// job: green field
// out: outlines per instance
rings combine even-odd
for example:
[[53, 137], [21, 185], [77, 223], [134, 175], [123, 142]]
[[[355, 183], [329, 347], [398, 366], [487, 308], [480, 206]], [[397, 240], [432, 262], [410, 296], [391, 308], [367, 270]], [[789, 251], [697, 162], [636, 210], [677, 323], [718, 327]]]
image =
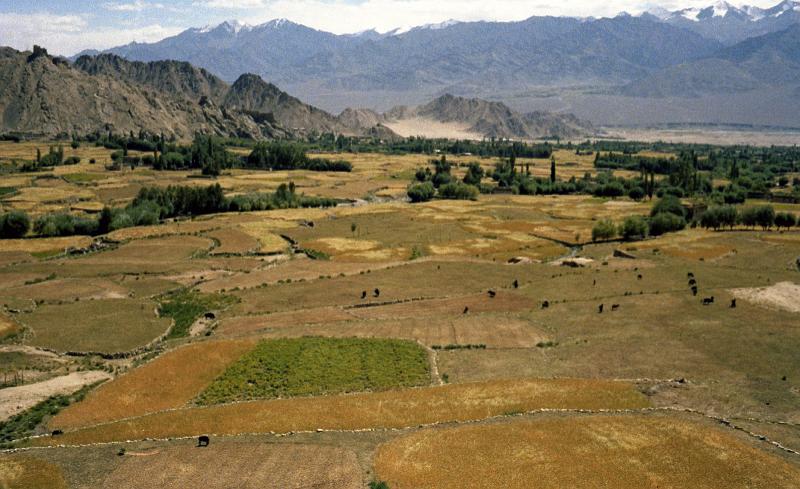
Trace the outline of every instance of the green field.
[[252, 350], [231, 366], [198, 397], [197, 403], [208, 405], [237, 401], [378, 390], [427, 384], [430, 379], [428, 359], [425, 350], [413, 342], [399, 340], [361, 339], [297, 338], [262, 341]]

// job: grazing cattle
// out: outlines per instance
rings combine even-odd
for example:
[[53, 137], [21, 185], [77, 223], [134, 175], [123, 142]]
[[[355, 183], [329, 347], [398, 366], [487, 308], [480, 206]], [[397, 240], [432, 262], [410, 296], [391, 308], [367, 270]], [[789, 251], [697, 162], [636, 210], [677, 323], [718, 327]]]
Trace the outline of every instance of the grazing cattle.
[[212, 320], [216, 319], [216, 317], [215, 313], [211, 312], [207, 312], [206, 314], [205, 312], [204, 318], [207, 320]]
[[379, 289], [377, 287], [374, 291], [374, 297], [379, 297], [381, 293]]
[[546, 300], [542, 303], [541, 307], [542, 309], [546, 309], [550, 307], [550, 305], [549, 301]]
[[493, 290], [489, 290], [488, 293], [489, 297], [491, 298], [495, 298], [497, 293]]
[[596, 286], [596, 279], [594, 279], [593, 282], [593, 286]]
[[687, 278], [695, 278], [695, 275], [691, 272], [690, 271], [687, 275]]
[[643, 275], [639, 274], [637, 277], [638, 280], [642, 280], [643, 279]]
[[703, 301], [703, 305], [710, 305], [714, 303], [714, 297], [712, 296], [713, 297], [704, 298]]
[[53, 436], [58, 436], [63, 435], [63, 431], [59, 429], [55, 429], [57, 430], [53, 430], [51, 434]]
[[730, 308], [735, 308], [737, 307], [737, 303], [735, 298], [731, 300]]
[[692, 286], [691, 290], [693, 294], [693, 296], [697, 296], [698, 292], [698, 290], [697, 286]]
[[468, 314], [469, 312], [469, 307], [465, 307], [463, 311], [463, 314]]
[[367, 291], [362, 291], [361, 299], [363, 300], [364, 299], [367, 297]]
[[697, 285], [697, 283], [695, 279], [690, 279], [689, 282], [688, 281], [690, 287], [693, 286]]
[[519, 287], [519, 283], [518, 280], [514, 280], [513, 284], [513, 288], [516, 289], [520, 288]]
[[601, 314], [603, 313], [604, 309], [604, 304], [600, 304], [598, 309]]
[[615, 311], [617, 311], [620, 307], [620, 305], [619, 304], [616, 304], [612, 305], [612, 312]]
[[198, 447], [205, 447], [209, 446], [210, 440], [209, 436], [205, 435], [202, 435], [198, 437]]

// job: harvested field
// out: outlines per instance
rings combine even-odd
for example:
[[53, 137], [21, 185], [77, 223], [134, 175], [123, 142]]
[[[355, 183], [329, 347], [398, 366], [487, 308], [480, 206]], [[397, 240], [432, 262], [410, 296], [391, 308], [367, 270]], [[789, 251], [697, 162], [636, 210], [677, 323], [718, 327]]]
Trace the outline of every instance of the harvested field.
[[769, 287], [762, 288], [734, 289], [730, 292], [736, 297], [762, 306], [778, 308], [791, 312], [800, 312], [800, 286], [792, 282], [781, 282]]
[[92, 280], [68, 279], [53, 279], [26, 286], [4, 290], [1, 295], [49, 302], [60, 301], [71, 301], [77, 299], [83, 300], [94, 299], [120, 299], [128, 297], [129, 291], [125, 288], [107, 280], [99, 279]]
[[338, 307], [326, 307], [322, 308], [276, 313], [267, 315], [255, 316], [246, 316], [229, 318], [221, 320], [219, 331], [224, 334], [237, 334], [248, 333], [271, 328], [291, 328], [309, 324], [317, 324], [351, 320], [355, 317]]
[[126, 299], [111, 299], [74, 302], [62, 305], [43, 305], [31, 313], [19, 315], [17, 320], [33, 329], [32, 334], [26, 340], [26, 344], [53, 349], [59, 351], [75, 351], [112, 353], [128, 351], [146, 345], [166, 332], [170, 324], [168, 319], [158, 318], [155, 313], [156, 304], [148, 300]]
[[164, 263], [171, 264], [189, 259], [196, 253], [210, 249], [213, 243], [210, 239], [193, 236], [170, 236], [168, 237], [136, 240], [123, 245], [116, 249], [82, 258], [77, 261], [86, 265], [118, 264], [151, 266]]
[[[377, 304], [416, 298], [439, 298], [446, 296], [469, 294], [509, 285], [516, 279], [522, 280], [534, 270], [528, 266], [500, 266], [492, 262], [421, 261], [389, 269], [381, 269], [362, 274], [303, 283], [283, 284], [263, 290], [252, 289], [236, 293], [243, 301], [231, 310], [233, 315], [274, 312], [336, 305]], [[372, 298], [372, 291], [376, 288], [380, 289], [380, 297]], [[361, 296], [363, 291], [368, 291], [368, 297], [362, 301]]]
[[[302, 325], [289, 322], [281, 324], [274, 323], [268, 328], [258, 334], [263, 337], [298, 337], [307, 336], [379, 338], [400, 338], [419, 341], [428, 346], [467, 345], [484, 345], [490, 348], [532, 348], [548, 338], [544, 332], [529, 322], [503, 314], [471, 314], [467, 316], [456, 317], [412, 318], [407, 319], [329, 322]], [[226, 323], [222, 331], [229, 330]]]
[[123, 241], [150, 238], [177, 235], [183, 235], [199, 233], [208, 231], [218, 228], [219, 224], [211, 220], [203, 221], [178, 221], [171, 223], [149, 226], [143, 226], [119, 229], [108, 234], [106, 238], [116, 241]]
[[204, 390], [198, 398], [197, 403], [208, 405], [247, 400], [335, 394], [341, 393], [386, 390], [392, 388], [419, 386], [430, 382], [428, 354], [415, 343], [401, 340], [340, 339], [322, 338], [264, 340], [232, 364]]
[[89, 246], [93, 242], [92, 238], [85, 236], [71, 236], [67, 237], [46, 238], [24, 239], [6, 239], [0, 240], [0, 252], [50, 253], [64, 252], [66, 248], [84, 248]]
[[332, 447], [296, 444], [290, 445], [274, 445], [214, 442], [208, 447], [201, 450], [188, 446], [161, 448], [143, 454], [126, 456], [124, 462], [107, 477], [102, 487], [106, 489], [136, 489], [144, 487], [155, 487], [167, 489], [203, 488], [208, 489], [226, 489], [234, 486], [243, 489], [259, 489], [269, 487], [295, 487], [329, 489], [363, 489], [361, 469], [354, 452], [344, 449]]
[[85, 371], [83, 372], [76, 372], [37, 383], [14, 387], [10, 387], [0, 390], [0, 422], [4, 421], [13, 416], [25, 410], [30, 408], [52, 396], [71, 394], [84, 386], [108, 379], [112, 376], [104, 371]]
[[69, 432], [57, 438], [43, 438], [33, 441], [37, 445], [60, 444], [78, 444], [150, 438], [190, 436], [204, 433], [230, 435], [244, 433], [285, 432], [322, 429], [334, 430], [340, 429], [396, 428], [451, 421], [478, 420], [510, 413], [542, 409], [635, 409], [649, 406], [648, 400], [628, 383], [597, 380], [554, 379], [550, 380], [511, 380], [410, 389], [373, 393], [247, 402], [203, 408], [189, 408], [153, 414], [137, 418]]
[[0, 339], [15, 333], [20, 329], [19, 325], [13, 320], [2, 313], [0, 313]]
[[257, 248], [260, 253], [271, 254], [279, 253], [284, 251], [288, 248], [289, 243], [279, 236], [276, 231], [283, 228], [284, 223], [278, 223], [278, 226], [269, 221], [246, 222], [240, 226], [243, 232], [252, 239], [256, 239]]
[[123, 375], [91, 392], [82, 402], [68, 406], [49, 422], [50, 427], [65, 430], [107, 422], [183, 406], [194, 398], [232, 363], [254, 346], [256, 341], [208, 341], [184, 346], [166, 353], [154, 360]]
[[67, 485], [60, 468], [56, 465], [25, 455], [1, 455], [0, 460], [0, 486], [4, 489], [67, 489]]
[[534, 480], [537, 488], [683, 488], [695, 487], [727, 489], [734, 487], [763, 488], [796, 488], [800, 483], [800, 469], [775, 456], [759, 450], [717, 427], [704, 423], [663, 416], [588, 416], [582, 417], [514, 420], [502, 423], [424, 430], [390, 441], [379, 449], [375, 461], [376, 474], [394, 489], [439, 487], [482, 488], [529, 488]]
[[495, 298], [490, 298], [486, 293], [441, 299], [423, 300], [382, 306], [348, 309], [349, 314], [362, 319], [394, 319], [444, 315], [451, 316], [459, 316], [464, 315], [464, 310], [468, 307], [470, 313], [499, 312], [513, 312], [529, 310], [537, 308], [538, 304], [527, 298], [513, 292], [499, 291]]
[[210, 237], [220, 242], [220, 246], [213, 249], [210, 254], [212, 255], [223, 254], [247, 254], [259, 249], [260, 245], [259, 241], [247, 233], [238, 228], [233, 227], [214, 231], [207, 234]]

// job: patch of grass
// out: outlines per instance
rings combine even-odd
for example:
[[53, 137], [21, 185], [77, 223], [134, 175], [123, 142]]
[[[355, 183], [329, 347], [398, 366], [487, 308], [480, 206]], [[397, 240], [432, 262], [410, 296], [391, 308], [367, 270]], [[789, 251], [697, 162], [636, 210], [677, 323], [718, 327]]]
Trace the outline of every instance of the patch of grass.
[[217, 294], [203, 294], [196, 292], [183, 290], [179, 292], [167, 295], [161, 300], [159, 310], [161, 317], [168, 317], [174, 319], [174, 324], [166, 339], [172, 339], [186, 337], [189, 333], [192, 324], [201, 316], [207, 312], [225, 308], [236, 302], [235, 297]]
[[433, 345], [431, 348], [435, 350], [460, 350], [467, 349], [465, 350], [480, 349], [486, 349], [486, 344], [449, 344], [444, 346], [440, 345]]
[[548, 341], [544, 342], [540, 342], [535, 345], [539, 348], [552, 348], [558, 346], [559, 343], [554, 341]]
[[215, 404], [233, 401], [328, 394], [374, 390], [422, 385], [428, 383], [430, 378], [428, 358], [424, 350], [414, 342], [388, 339], [340, 339], [308, 337], [304, 338], [267, 340], [258, 344], [256, 348], [242, 357], [208, 387], [197, 399], [200, 404]]
[[29, 409], [10, 418], [7, 421], [0, 423], [0, 449], [13, 448], [15, 440], [28, 437], [33, 435], [37, 427], [41, 425], [47, 418], [54, 416], [63, 409], [73, 403], [81, 401], [92, 388], [99, 384], [95, 383], [84, 387], [72, 394], [68, 395], [59, 395], [51, 397]]
[[310, 258], [314, 260], [323, 260], [325, 261], [330, 260], [330, 256], [328, 254], [321, 251], [310, 249], [304, 249], [303, 252]]
[[13, 187], [0, 187], [0, 198], [2, 198], [8, 195], [14, 194], [17, 190], [17, 188]]
[[102, 174], [86, 173], [74, 173], [72, 174], [66, 174], [61, 177], [69, 183], [77, 184], [86, 183], [90, 183], [108, 178]]

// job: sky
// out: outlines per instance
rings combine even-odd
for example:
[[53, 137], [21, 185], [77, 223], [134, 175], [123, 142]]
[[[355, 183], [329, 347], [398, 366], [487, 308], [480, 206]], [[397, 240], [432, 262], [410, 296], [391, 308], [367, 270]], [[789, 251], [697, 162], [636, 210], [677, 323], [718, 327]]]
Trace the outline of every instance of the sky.
[[[357, 32], [374, 28], [381, 32], [449, 20], [472, 21], [484, 20], [499, 21], [522, 20], [535, 15], [611, 17], [623, 11], [636, 14], [654, 7], [660, 7], [672, 10], [711, 5], [714, 0], [384, 0], [47, 0], [0, 0], [0, 45], [23, 50], [38, 44], [47, 48], [51, 54], [72, 55], [85, 49], [104, 49], [133, 42], [154, 42], [192, 27], [203, 27], [234, 19], [247, 24], [256, 25], [277, 18], [285, 18], [314, 28], [339, 34]], [[762, 7], [774, 6], [780, 0], [750, 0], [747, 4]]]

